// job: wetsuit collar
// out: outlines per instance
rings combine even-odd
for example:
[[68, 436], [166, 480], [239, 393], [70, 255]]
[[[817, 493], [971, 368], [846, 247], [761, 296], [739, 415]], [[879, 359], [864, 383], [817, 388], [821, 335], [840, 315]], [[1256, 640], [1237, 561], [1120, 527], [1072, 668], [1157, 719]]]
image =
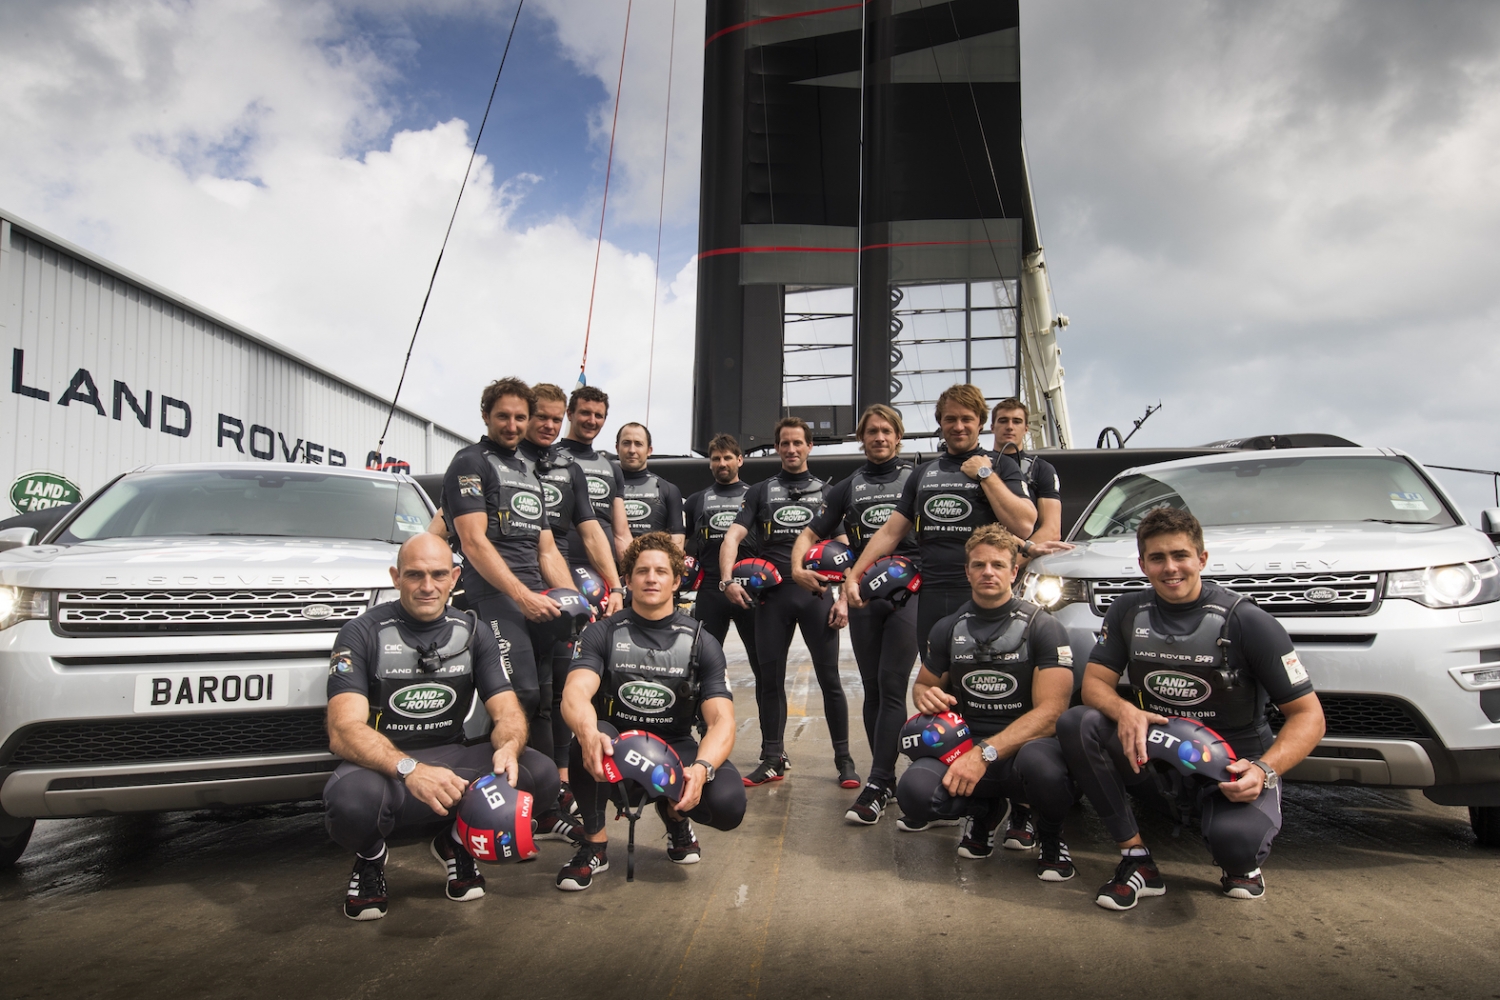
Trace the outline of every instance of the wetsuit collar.
[[523, 437], [519, 445], [518, 450], [529, 459], [539, 459], [543, 457], [551, 450], [550, 447], [543, 447]]
[[592, 446], [567, 437], [557, 439], [560, 444], [574, 454], [587, 458], [596, 457], [596, 451]]
[[971, 600], [977, 617], [990, 621], [995, 621], [1010, 616], [1017, 608], [1019, 601], [1013, 593], [1011, 599], [998, 607], [994, 608], [985, 608]]
[[862, 471], [869, 475], [880, 475], [889, 473], [895, 471], [900, 464], [901, 460], [899, 454], [886, 462], [882, 463], [874, 463], [867, 460]]
[[806, 469], [799, 473], [789, 473], [784, 469], [780, 469], [777, 475], [784, 483], [791, 484], [798, 484], [810, 481], [813, 477], [811, 471]]
[[505, 458], [513, 458], [516, 454], [516, 449], [507, 448], [486, 436], [480, 440], [488, 449]]

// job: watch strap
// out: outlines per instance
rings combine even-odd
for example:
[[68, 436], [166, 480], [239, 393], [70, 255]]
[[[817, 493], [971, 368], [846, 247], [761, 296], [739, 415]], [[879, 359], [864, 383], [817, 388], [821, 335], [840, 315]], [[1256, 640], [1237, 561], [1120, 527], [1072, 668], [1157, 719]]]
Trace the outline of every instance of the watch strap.
[[716, 768], [711, 763], [704, 759], [698, 758], [692, 763], [704, 767], [706, 771], [706, 775], [705, 782], [712, 782], [716, 774]]
[[1279, 776], [1277, 771], [1261, 759], [1252, 759], [1250, 763], [1262, 770], [1265, 776], [1265, 787], [1275, 787], [1279, 782]]

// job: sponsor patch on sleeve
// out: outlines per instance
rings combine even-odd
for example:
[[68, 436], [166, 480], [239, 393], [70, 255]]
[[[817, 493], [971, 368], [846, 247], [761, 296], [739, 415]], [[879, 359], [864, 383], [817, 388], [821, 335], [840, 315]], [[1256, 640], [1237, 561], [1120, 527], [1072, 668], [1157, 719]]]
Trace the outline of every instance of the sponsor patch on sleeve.
[[1073, 667], [1073, 652], [1070, 645], [1057, 646], [1057, 654], [1059, 666]]
[[482, 496], [481, 478], [476, 475], [458, 475], [459, 495], [478, 498]]
[[1287, 675], [1290, 682], [1295, 685], [1308, 681], [1308, 675], [1295, 650], [1281, 657]]
[[349, 649], [335, 649], [331, 655], [329, 675], [352, 673], [352, 656]]

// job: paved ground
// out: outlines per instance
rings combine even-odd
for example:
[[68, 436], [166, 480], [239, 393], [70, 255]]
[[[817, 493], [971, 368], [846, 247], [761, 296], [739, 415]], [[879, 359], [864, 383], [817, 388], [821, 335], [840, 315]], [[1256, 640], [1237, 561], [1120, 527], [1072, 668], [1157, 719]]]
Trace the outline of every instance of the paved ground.
[[[851, 794], [837, 789], [816, 686], [804, 659], [791, 687], [793, 777], [776, 787], [752, 790], [747, 822], [731, 834], [703, 831], [704, 863], [681, 869], [666, 860], [658, 826], [646, 820], [635, 884], [624, 883], [623, 852], [611, 852], [615, 867], [584, 894], [558, 894], [551, 879], [570, 851], [547, 843], [538, 863], [490, 871], [489, 895], [477, 903], [453, 904], [441, 897], [441, 872], [420, 841], [392, 846], [390, 916], [376, 923], [352, 924], [337, 910], [350, 860], [327, 842], [314, 806], [46, 823], [15, 870], [0, 875], [0, 997], [490, 997], [798, 997], [1212, 997], [1500, 997], [1500, 853], [1476, 848], [1463, 810], [1436, 807], [1415, 793], [1293, 787], [1286, 793], [1286, 827], [1268, 867], [1268, 896], [1255, 903], [1226, 901], [1197, 836], [1148, 819], [1144, 827], [1169, 880], [1169, 892], [1125, 914], [1106, 914], [1090, 901], [1115, 859], [1092, 812], [1076, 809], [1066, 833], [1082, 875], [1061, 887], [1038, 882], [1028, 857], [1007, 852], [983, 862], [956, 859], [953, 830], [900, 834], [889, 816], [874, 828], [854, 828], [841, 819]], [[741, 656], [732, 671], [741, 702], [741, 767], [752, 763], [757, 745], [750, 680]], [[859, 685], [850, 663], [845, 683], [857, 707]]]

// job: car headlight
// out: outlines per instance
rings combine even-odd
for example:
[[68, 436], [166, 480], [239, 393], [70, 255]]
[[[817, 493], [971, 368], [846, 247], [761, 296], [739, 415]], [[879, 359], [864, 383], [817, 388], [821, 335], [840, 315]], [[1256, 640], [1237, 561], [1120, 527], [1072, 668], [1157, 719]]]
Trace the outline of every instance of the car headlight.
[[1432, 608], [1458, 607], [1500, 601], [1500, 567], [1491, 559], [1479, 562], [1455, 564], [1389, 573], [1386, 578], [1385, 597], [1410, 599]]
[[24, 620], [39, 619], [50, 619], [52, 606], [52, 591], [10, 587], [0, 587], [0, 630], [4, 630]]
[[1082, 580], [1042, 574], [1028, 573], [1023, 580], [1022, 599], [1035, 603], [1050, 611], [1054, 611], [1070, 604], [1087, 601], [1086, 583]]
[[400, 594], [399, 590], [395, 588], [383, 588], [373, 590], [369, 606], [372, 608], [378, 605], [399, 600]]

